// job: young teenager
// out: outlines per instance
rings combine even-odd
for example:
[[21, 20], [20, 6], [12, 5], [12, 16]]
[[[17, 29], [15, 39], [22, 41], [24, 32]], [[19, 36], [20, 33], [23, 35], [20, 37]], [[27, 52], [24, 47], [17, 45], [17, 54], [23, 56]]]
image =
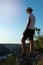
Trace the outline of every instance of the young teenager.
[[35, 26], [34, 28], [35, 24], [35, 15], [33, 13], [33, 9], [30, 7], [29, 6], [26, 10], [26, 11], [29, 16], [28, 17], [28, 21], [25, 31], [23, 32], [23, 36], [21, 41], [22, 43], [22, 54], [23, 54], [27, 53], [25, 52], [26, 48], [26, 46], [25, 42], [27, 39], [28, 38], [29, 38], [30, 44], [30, 55], [32, 55], [33, 54], [34, 42], [33, 38], [35, 30]]

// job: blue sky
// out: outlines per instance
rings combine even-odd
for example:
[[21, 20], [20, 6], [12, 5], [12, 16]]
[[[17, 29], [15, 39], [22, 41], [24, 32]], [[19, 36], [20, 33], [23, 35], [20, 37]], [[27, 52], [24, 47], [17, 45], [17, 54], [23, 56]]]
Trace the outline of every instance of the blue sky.
[[35, 10], [33, 12], [36, 17], [36, 23], [35, 27], [41, 28], [41, 34], [43, 31], [43, 0], [0, 0], [0, 43], [20, 43], [21, 42], [22, 34], [26, 26], [27, 20], [26, 8], [29, 7], [31, 7]]

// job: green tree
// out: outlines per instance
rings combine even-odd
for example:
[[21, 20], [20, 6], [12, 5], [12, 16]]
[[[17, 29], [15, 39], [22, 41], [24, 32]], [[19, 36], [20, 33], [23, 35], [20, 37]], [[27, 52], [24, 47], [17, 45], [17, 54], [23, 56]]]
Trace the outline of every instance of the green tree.
[[36, 31], [35, 35], [34, 39], [35, 37], [35, 48], [40, 51], [43, 51], [43, 35], [40, 34], [41, 29], [39, 28], [35, 28], [35, 33]]
[[36, 27], [35, 30], [36, 31], [38, 36], [40, 35], [40, 31], [41, 29]]

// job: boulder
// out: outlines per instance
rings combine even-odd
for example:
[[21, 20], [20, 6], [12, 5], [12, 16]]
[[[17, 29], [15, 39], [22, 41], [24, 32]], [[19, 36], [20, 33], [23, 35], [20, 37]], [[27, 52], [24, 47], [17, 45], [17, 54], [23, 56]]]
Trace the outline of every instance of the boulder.
[[29, 58], [31, 57], [28, 55], [26, 55], [24, 56], [21, 55], [17, 57], [16, 60], [17, 65], [33, 65], [33, 58]]

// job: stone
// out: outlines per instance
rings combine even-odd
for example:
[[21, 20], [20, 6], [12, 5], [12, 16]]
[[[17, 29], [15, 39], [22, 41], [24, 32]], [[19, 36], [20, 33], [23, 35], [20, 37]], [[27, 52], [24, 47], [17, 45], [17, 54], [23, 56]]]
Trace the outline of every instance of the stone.
[[26, 55], [24, 56], [21, 55], [17, 57], [16, 60], [17, 65], [33, 65], [33, 58], [29, 58], [31, 57], [28, 55]]

